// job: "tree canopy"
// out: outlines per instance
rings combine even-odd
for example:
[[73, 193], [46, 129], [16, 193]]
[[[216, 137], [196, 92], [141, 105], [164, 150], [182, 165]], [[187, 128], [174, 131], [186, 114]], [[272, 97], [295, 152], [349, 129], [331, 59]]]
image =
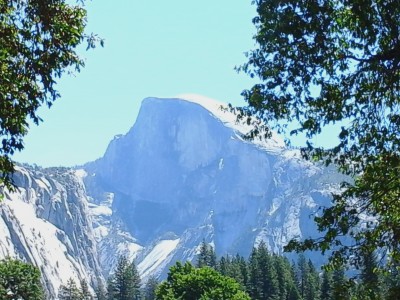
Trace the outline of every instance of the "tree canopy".
[[40, 282], [40, 273], [39, 269], [30, 264], [25, 263], [17, 260], [7, 259], [0, 261], [0, 299], [21, 300], [42, 300], [44, 296], [43, 288]]
[[[54, 101], [60, 96], [56, 89], [56, 79], [61, 77], [67, 71], [79, 71], [84, 65], [84, 61], [77, 55], [76, 47], [86, 40], [89, 48], [94, 47], [97, 37], [93, 35], [86, 35], [84, 31], [86, 24], [86, 10], [80, 5], [71, 5], [69, 1], [63, 0], [41, 1], [43, 0], [21, 1], [14, 0], [8, 1], [0, 0], [0, 136], [1, 140], [0, 149], [0, 180], [9, 187], [12, 187], [11, 175], [13, 170], [13, 163], [10, 157], [16, 151], [23, 150], [23, 137], [27, 134], [29, 126], [29, 119], [38, 125], [41, 120], [37, 113], [38, 108], [43, 105], [51, 106]], [[84, 0], [79, 1], [82, 5]]]
[[[239, 68], [260, 82], [242, 93], [248, 105], [240, 110], [242, 116], [257, 116], [268, 126], [290, 135], [303, 134], [308, 139], [301, 151], [305, 158], [336, 164], [341, 172], [354, 177], [354, 182], [343, 184], [342, 190], [334, 195], [332, 207], [325, 208], [320, 216], [315, 219], [319, 229], [324, 234], [319, 238], [290, 242], [288, 249], [304, 250], [309, 249], [326, 251], [332, 249], [331, 261], [339, 265], [345, 261], [360, 266], [362, 254], [367, 249], [379, 249], [389, 255], [391, 261], [398, 263], [400, 259], [400, 207], [398, 203], [400, 192], [400, 109], [400, 6], [397, 0], [372, 1], [368, 0], [290, 0], [286, 1], [254, 0], [258, 14], [253, 20], [257, 30], [255, 37], [257, 48], [246, 53], [249, 61]], [[341, 127], [336, 145], [328, 149], [315, 145], [312, 139], [324, 132], [326, 127], [337, 123]], [[271, 134], [270, 128], [266, 128], [266, 136]], [[344, 241], [343, 236], [352, 237]]]
[[240, 285], [233, 279], [220, 274], [215, 270], [208, 267], [196, 268], [187, 261], [183, 266], [179, 261], [176, 265], [171, 267], [166, 281], [162, 282], [158, 288], [156, 294], [156, 299], [164, 299], [162, 300], [175, 299], [189, 300], [202, 299], [217, 300], [229, 299], [246, 300], [251, 298], [247, 294], [240, 289]]

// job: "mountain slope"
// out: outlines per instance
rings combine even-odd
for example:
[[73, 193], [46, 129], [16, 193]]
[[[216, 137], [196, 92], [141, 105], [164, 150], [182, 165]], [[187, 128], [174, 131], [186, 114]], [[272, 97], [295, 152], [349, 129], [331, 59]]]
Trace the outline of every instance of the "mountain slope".
[[317, 234], [312, 218], [319, 207], [330, 205], [330, 194], [342, 178], [333, 170], [319, 167], [302, 160], [298, 151], [285, 149], [283, 142], [276, 136], [269, 140], [245, 141], [242, 136], [256, 125], [243, 125], [235, 122], [236, 116], [220, 107], [219, 103], [203, 98], [184, 96], [190, 100], [148, 98], [144, 100], [136, 122], [128, 133], [114, 138], [103, 157], [78, 169], [18, 167], [14, 182], [21, 188], [15, 193], [5, 192], [5, 198], [0, 207], [0, 258], [6, 256], [17, 257], [40, 267], [50, 299], [54, 299], [60, 285], [70, 277], [76, 280], [86, 278], [92, 287], [109, 275], [119, 254], [135, 258], [144, 282], [150, 275], [165, 276], [168, 266], [179, 260], [195, 260], [202, 240], [214, 244], [217, 255], [236, 254], [248, 255], [254, 245], [264, 240], [271, 251], [281, 253], [284, 245], [292, 238], [313, 236]]
[[97, 274], [101, 274], [97, 258], [97, 251], [92, 226], [92, 222], [89, 217], [86, 192], [82, 181], [75, 175], [75, 171], [62, 168], [55, 168], [48, 170], [33, 170], [29, 168], [18, 167], [13, 180], [18, 188], [14, 193], [4, 191], [5, 197], [0, 206], [0, 257], [9, 257], [21, 259], [39, 267], [43, 276], [43, 283], [46, 288], [48, 295], [56, 295], [61, 284], [72, 278], [77, 282], [84, 278], [92, 285], [96, 284], [98, 280], [103, 281], [102, 277], [97, 278]]
[[[148, 274], [148, 264], [142, 263], [161, 243], [169, 242], [176, 245], [162, 260], [172, 262], [178, 259], [192, 259], [196, 253], [196, 248], [203, 239], [214, 244], [218, 255], [240, 252], [246, 256], [256, 242], [264, 239], [271, 250], [279, 253], [287, 241], [294, 237], [315, 236], [316, 231], [312, 221], [312, 214], [320, 205], [329, 205], [329, 191], [334, 185], [323, 181], [329, 171], [302, 160], [298, 152], [286, 150], [277, 137], [267, 141], [250, 142], [243, 140], [242, 135], [249, 129], [234, 122], [235, 116], [228, 112], [221, 110], [210, 101], [203, 105], [180, 99], [166, 99], [148, 98], [143, 101], [140, 113], [134, 126], [126, 135], [115, 138], [110, 144], [103, 158], [84, 167], [88, 175], [84, 181], [96, 191], [102, 191], [113, 195], [112, 214], [109, 225], [112, 230], [100, 240], [101, 263], [111, 269], [112, 261], [106, 261], [110, 252], [127, 253], [137, 258], [142, 274]], [[152, 266], [154, 273], [165, 274], [162, 263], [160, 268]], [[92, 193], [90, 187], [87, 192], [95, 198], [100, 196]], [[134, 251], [128, 251], [129, 245], [135, 247]], [[124, 240], [120, 237], [125, 235], [130, 238]]]

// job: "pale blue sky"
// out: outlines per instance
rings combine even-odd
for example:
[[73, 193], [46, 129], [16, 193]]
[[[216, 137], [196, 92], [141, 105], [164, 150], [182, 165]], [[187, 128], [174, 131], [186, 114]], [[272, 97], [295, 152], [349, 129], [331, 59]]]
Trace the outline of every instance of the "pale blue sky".
[[58, 87], [62, 97], [56, 101], [51, 109], [40, 109], [40, 115], [44, 121], [40, 126], [32, 126], [28, 135], [25, 139], [25, 149], [13, 157], [16, 161], [34, 163], [43, 166], [71, 166], [94, 160], [102, 156], [109, 142], [115, 135], [127, 132], [133, 126], [142, 99], [149, 96], [170, 97], [186, 93], [194, 93], [238, 105], [243, 104], [240, 94], [242, 90], [251, 86], [253, 82], [244, 74], [237, 74], [234, 70], [235, 66], [245, 62], [244, 52], [255, 47], [252, 38], [255, 31], [251, 21], [255, 14], [255, 9], [250, 0], [205, 0], [201, 1], [181, 0], [155, 0], [151, 1], [121, 0], [94, 0], [87, 3], [88, 15], [88, 32], [95, 32], [105, 39], [105, 47], [86, 52], [81, 51], [86, 60], [86, 67], [74, 77], [66, 75], [59, 82]]

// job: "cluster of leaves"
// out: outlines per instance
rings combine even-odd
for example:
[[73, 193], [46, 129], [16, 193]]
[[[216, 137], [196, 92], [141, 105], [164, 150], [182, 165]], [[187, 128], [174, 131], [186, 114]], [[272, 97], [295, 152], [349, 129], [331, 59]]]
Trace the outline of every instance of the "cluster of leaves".
[[224, 300], [232, 299], [241, 300], [250, 299], [248, 295], [240, 289], [240, 285], [233, 279], [222, 275], [215, 270], [209, 267], [197, 268], [188, 262], [183, 265], [179, 261], [176, 265], [171, 267], [166, 281], [162, 282], [156, 292], [156, 299], [163, 300], [185, 299]]
[[40, 300], [44, 299], [44, 294], [40, 279], [40, 273], [39, 269], [30, 264], [24, 263], [18, 260], [6, 259], [0, 261], [0, 299], [21, 300]]
[[[308, 140], [302, 151], [305, 158], [321, 160], [326, 164], [335, 163], [342, 172], [354, 177], [354, 184], [342, 186], [344, 192], [334, 195], [333, 206], [324, 210], [321, 217], [315, 219], [319, 228], [324, 235], [320, 238], [292, 242], [287, 249], [292, 250], [318, 249], [323, 252], [333, 248], [331, 263], [339, 265], [346, 261], [356, 266], [360, 264], [359, 257], [368, 250], [381, 249], [381, 253], [388, 253], [394, 265], [400, 263], [400, 212], [398, 202], [400, 191], [400, 38], [400, 7], [398, 1], [390, 0], [377, 1], [365, 0], [290, 0], [286, 1], [256, 0], [257, 16], [252, 20], [258, 30], [254, 38], [258, 47], [247, 53], [248, 62], [238, 69], [261, 81], [242, 93], [249, 106], [240, 110], [242, 116], [256, 116], [279, 131], [288, 133], [288, 124], [295, 127], [291, 134], [305, 134]], [[338, 124], [342, 126], [335, 147], [324, 149], [313, 144], [312, 139], [320, 134], [327, 125]], [[341, 236], [351, 236], [350, 243], [345, 243]]]
[[17, 150], [23, 149], [23, 137], [27, 134], [29, 118], [37, 125], [41, 120], [37, 113], [37, 109], [43, 105], [51, 106], [54, 101], [60, 96], [55, 87], [56, 79], [61, 77], [64, 72], [70, 70], [79, 71], [84, 64], [83, 60], [77, 54], [76, 47], [86, 40], [89, 48], [94, 47], [97, 38], [94, 34], [89, 36], [84, 33], [86, 22], [86, 10], [80, 5], [70, 5], [69, 1], [61, 0], [44, 1], [40, 0], [25, 1], [15, 0], [0, 0], [0, 136], [1, 140], [0, 149], [0, 180], [9, 187], [13, 187], [10, 176], [14, 168], [10, 157]]

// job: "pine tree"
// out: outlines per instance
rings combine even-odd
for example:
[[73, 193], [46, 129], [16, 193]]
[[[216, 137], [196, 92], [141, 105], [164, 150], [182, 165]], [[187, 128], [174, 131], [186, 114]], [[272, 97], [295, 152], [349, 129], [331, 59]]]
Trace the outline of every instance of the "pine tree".
[[290, 299], [295, 300], [300, 299], [300, 295], [297, 288], [295, 281], [294, 274], [292, 273], [291, 266], [288, 260], [284, 257], [279, 256], [275, 254], [273, 257], [275, 265], [276, 270], [278, 275], [277, 277], [279, 285], [279, 299], [284, 300]]
[[248, 266], [249, 272], [249, 277], [248, 286], [247, 284], [246, 290], [252, 299], [261, 299], [260, 289], [259, 284], [259, 269], [257, 257], [257, 253], [258, 253], [256, 248], [253, 248], [253, 249], [249, 258], [249, 262]]
[[240, 285], [244, 287], [244, 280], [242, 270], [241, 268], [240, 257], [241, 256], [237, 255], [231, 259], [229, 264], [228, 269], [227, 276], [228, 276], [236, 280]]
[[332, 300], [341, 300], [350, 299], [349, 291], [346, 280], [344, 269], [343, 267], [338, 267], [333, 271], [332, 280]]
[[107, 300], [107, 294], [104, 286], [100, 280], [98, 278], [98, 282], [96, 288], [95, 287], [96, 300]]
[[150, 276], [146, 283], [144, 291], [144, 299], [147, 300], [155, 300], [156, 298], [156, 290], [159, 284], [159, 283], [156, 277], [152, 276]]
[[85, 279], [82, 279], [80, 283], [81, 287], [81, 291], [80, 291], [82, 296], [81, 300], [92, 300], [93, 298], [92, 294], [90, 293], [88, 285]]
[[361, 281], [361, 295], [364, 299], [373, 300], [378, 300], [382, 298], [381, 291], [380, 282], [378, 272], [378, 267], [376, 255], [373, 251], [369, 251], [364, 254], [362, 258], [361, 275], [360, 277]]
[[230, 262], [229, 263], [229, 258], [227, 255], [226, 257], [222, 256], [217, 265], [217, 268], [218, 272], [225, 276], [228, 275], [228, 266]]
[[272, 260], [272, 256], [269, 253], [264, 242], [261, 242], [257, 249], [257, 258], [259, 271], [258, 272], [259, 275], [258, 282], [260, 286], [260, 296], [264, 299], [272, 300], [279, 299], [279, 283], [278, 283], [276, 270]]
[[114, 274], [109, 278], [108, 283], [108, 300], [130, 300], [139, 297], [140, 293], [140, 279], [135, 263], [133, 262], [130, 264], [125, 256], [119, 256], [117, 264]]
[[115, 286], [115, 283], [114, 276], [110, 276], [107, 281], [107, 300], [114, 300], [118, 299], [117, 296], [117, 290]]
[[79, 300], [83, 299], [83, 298], [82, 294], [75, 281], [71, 278], [67, 281], [66, 285], [62, 285], [60, 286], [58, 296], [59, 300]]
[[304, 300], [318, 300], [319, 298], [320, 291], [319, 290], [319, 276], [316, 270], [311, 261], [310, 259], [308, 262], [308, 268], [306, 278], [306, 285], [305, 289], [306, 289]]
[[196, 266], [200, 268], [201, 267], [207, 266], [216, 269], [217, 267], [217, 261], [215, 252], [213, 247], [205, 242], [205, 240], [203, 240], [200, 246], [200, 253], [199, 253]]
[[306, 280], [308, 269], [307, 263], [304, 254], [301, 253], [298, 258], [297, 267], [297, 274], [296, 274], [299, 291], [302, 298], [304, 299], [306, 292]]
[[322, 280], [320, 294], [320, 299], [323, 300], [331, 300], [332, 298], [331, 293], [332, 295], [332, 275], [330, 271], [326, 270], [324, 270], [324, 271], [322, 274]]
[[132, 299], [139, 299], [140, 297], [140, 289], [141, 281], [140, 277], [135, 261], [133, 260], [130, 265], [129, 267], [130, 271], [129, 270], [129, 275], [131, 279], [132, 289], [134, 291], [132, 291], [134, 298]]
[[245, 288], [248, 284], [249, 279], [248, 266], [245, 259], [241, 256], [238, 263], [239, 265], [240, 270], [241, 274], [242, 281], [241, 283], [243, 288], [245, 289]]

